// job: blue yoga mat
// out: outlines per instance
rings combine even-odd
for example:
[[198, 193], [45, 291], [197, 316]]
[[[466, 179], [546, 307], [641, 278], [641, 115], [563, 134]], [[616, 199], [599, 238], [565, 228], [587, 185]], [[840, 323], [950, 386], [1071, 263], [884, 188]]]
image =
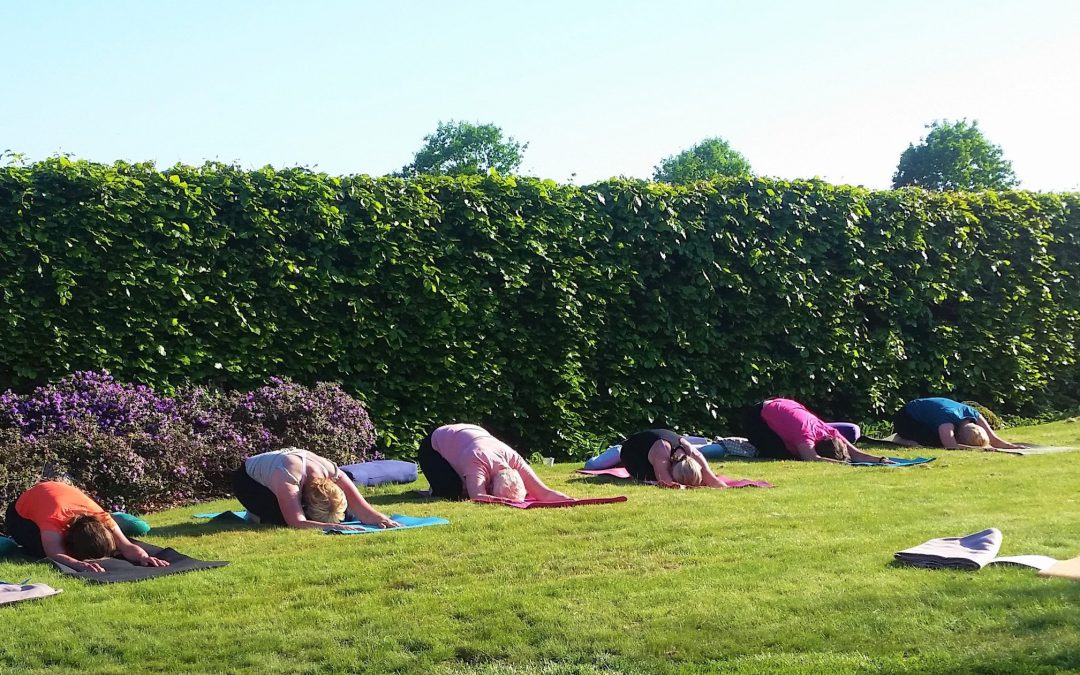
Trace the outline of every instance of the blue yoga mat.
[[402, 525], [397, 528], [381, 528], [377, 526], [363, 524], [358, 521], [348, 521], [341, 524], [362, 526], [363, 530], [339, 530], [332, 528], [323, 529], [325, 534], [350, 535], [371, 533], [390, 532], [405, 529], [450, 524], [447, 519], [436, 517], [414, 517], [398, 514], [393, 514], [389, 517]]
[[883, 464], [875, 462], [851, 462], [850, 466], [873, 466], [890, 468], [895, 468], [918, 465], [928, 463], [933, 461], [937, 458], [918, 457], [912, 458], [888, 457], [894, 463], [890, 464]]
[[205, 513], [195, 514], [191, 517], [198, 519], [213, 519], [226, 514], [230, 514], [239, 520], [245, 520], [247, 515], [247, 511], [225, 511], [227, 512], [215, 513]]

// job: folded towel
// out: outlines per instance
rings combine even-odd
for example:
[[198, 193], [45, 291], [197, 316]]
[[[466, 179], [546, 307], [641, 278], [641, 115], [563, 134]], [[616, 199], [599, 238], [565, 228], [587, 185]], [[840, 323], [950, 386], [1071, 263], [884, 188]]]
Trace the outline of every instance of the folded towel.
[[622, 496], [613, 497], [592, 498], [544, 501], [528, 500], [520, 502], [510, 502], [488, 497], [479, 497], [471, 500], [478, 503], [497, 504], [519, 509], [538, 508], [572, 507], [577, 506], [626, 502], [628, 497]]
[[47, 597], [61, 593], [62, 589], [55, 589], [45, 584], [31, 584], [27, 585], [19, 584], [9, 584], [4, 582], [0, 582], [0, 605], [34, 599]]
[[390, 518], [399, 523], [402, 527], [392, 528], [381, 528], [377, 526], [364, 524], [358, 521], [347, 521], [341, 524], [360, 526], [364, 529], [358, 530], [342, 530], [331, 528], [324, 529], [324, 533], [342, 535], [366, 534], [390, 532], [415, 528], [450, 524], [447, 519], [436, 517], [414, 517], [398, 514], [392, 514]]
[[[625, 467], [620, 466], [607, 469], [597, 470], [578, 469], [577, 473], [586, 475], [601, 476], [608, 476], [620, 479], [630, 479], [631, 477], [628, 471]], [[728, 487], [734, 488], [749, 487], [760, 487], [764, 488], [773, 487], [770, 483], [763, 481], [743, 479], [738, 479], [723, 475], [717, 475], [720, 479], [727, 483]], [[647, 482], [647, 484], [657, 484], [654, 482]]]
[[1002, 534], [997, 528], [991, 528], [963, 537], [954, 537], [933, 539], [921, 545], [894, 554], [895, 559], [900, 562], [920, 567], [935, 568], [949, 568], [975, 571], [991, 564], [1010, 564], [1036, 568], [1042, 570], [1056, 564], [1056, 560], [1047, 556], [1035, 555], [1024, 555], [995, 558], [1002, 544]]
[[369, 487], [392, 483], [408, 483], [415, 482], [418, 478], [418, 465], [413, 462], [398, 460], [374, 460], [366, 462], [341, 466], [340, 470], [345, 471], [356, 484]]

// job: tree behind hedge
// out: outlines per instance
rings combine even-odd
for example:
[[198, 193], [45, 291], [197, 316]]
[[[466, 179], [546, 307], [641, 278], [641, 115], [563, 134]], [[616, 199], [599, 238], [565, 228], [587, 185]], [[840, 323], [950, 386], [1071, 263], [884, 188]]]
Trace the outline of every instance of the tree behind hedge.
[[689, 431], [728, 433], [740, 406], [767, 395], [794, 395], [829, 415], [882, 418], [911, 396], [934, 393], [974, 399], [1006, 412], [1058, 403], [1076, 382], [1078, 197], [1070, 194], [873, 192], [818, 182], [736, 179], [683, 187], [618, 180], [580, 188], [531, 179], [497, 177], [337, 178], [300, 169], [243, 171], [222, 164], [157, 170], [147, 165], [103, 165], [59, 159], [0, 170], [0, 290], [7, 310], [0, 315], [0, 383], [25, 388], [78, 369], [107, 368], [126, 379], [167, 387], [187, 380], [248, 388], [275, 373], [305, 382], [338, 381], [366, 402], [387, 453], [406, 456], [433, 425], [455, 421], [481, 422], [529, 452], [582, 453], [643, 426], [663, 423]]
[[918, 145], [912, 144], [902, 153], [893, 181], [893, 188], [913, 186], [942, 191], [1008, 190], [1018, 185], [1011, 163], [1004, 159], [1001, 148], [987, 140], [975, 122], [961, 121], [936, 121], [927, 126], [929, 132]]
[[722, 138], [710, 138], [702, 141], [692, 147], [677, 154], [666, 158], [654, 169], [653, 180], [673, 184], [683, 184], [725, 177], [743, 177], [752, 175], [751, 166], [747, 159]]

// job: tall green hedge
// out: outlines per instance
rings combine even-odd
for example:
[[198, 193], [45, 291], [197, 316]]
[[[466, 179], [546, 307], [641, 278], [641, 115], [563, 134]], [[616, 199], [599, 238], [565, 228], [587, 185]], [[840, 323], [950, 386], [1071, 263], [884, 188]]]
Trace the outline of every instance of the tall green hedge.
[[1075, 351], [1080, 324], [1080, 194], [876, 192], [816, 182], [738, 179], [680, 187], [616, 180], [580, 188], [532, 179], [487, 177], [401, 179], [327, 176], [302, 169], [244, 171], [220, 164], [159, 170], [147, 164], [96, 164], [59, 157], [31, 165], [0, 167], [0, 387], [23, 389], [77, 369], [108, 368], [120, 377], [167, 388], [184, 380], [250, 387], [273, 373], [302, 381], [337, 380], [366, 402], [389, 452], [408, 453], [424, 430], [441, 421], [478, 420], [530, 450], [563, 454], [591, 449], [595, 443], [652, 423], [717, 433], [727, 432], [739, 406], [767, 395], [792, 395], [833, 416], [881, 418], [908, 397], [936, 392], [974, 400], [1007, 412], [1059, 404], [1080, 381]]

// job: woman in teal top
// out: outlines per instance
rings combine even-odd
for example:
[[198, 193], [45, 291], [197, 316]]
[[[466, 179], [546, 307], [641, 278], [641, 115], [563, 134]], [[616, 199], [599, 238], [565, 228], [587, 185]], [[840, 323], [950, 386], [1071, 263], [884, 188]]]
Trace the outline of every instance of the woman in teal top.
[[972, 407], [948, 398], [932, 397], [910, 401], [894, 418], [894, 428], [901, 441], [907, 444], [949, 448], [995, 448], [1008, 449], [1020, 447], [998, 437], [980, 413]]

